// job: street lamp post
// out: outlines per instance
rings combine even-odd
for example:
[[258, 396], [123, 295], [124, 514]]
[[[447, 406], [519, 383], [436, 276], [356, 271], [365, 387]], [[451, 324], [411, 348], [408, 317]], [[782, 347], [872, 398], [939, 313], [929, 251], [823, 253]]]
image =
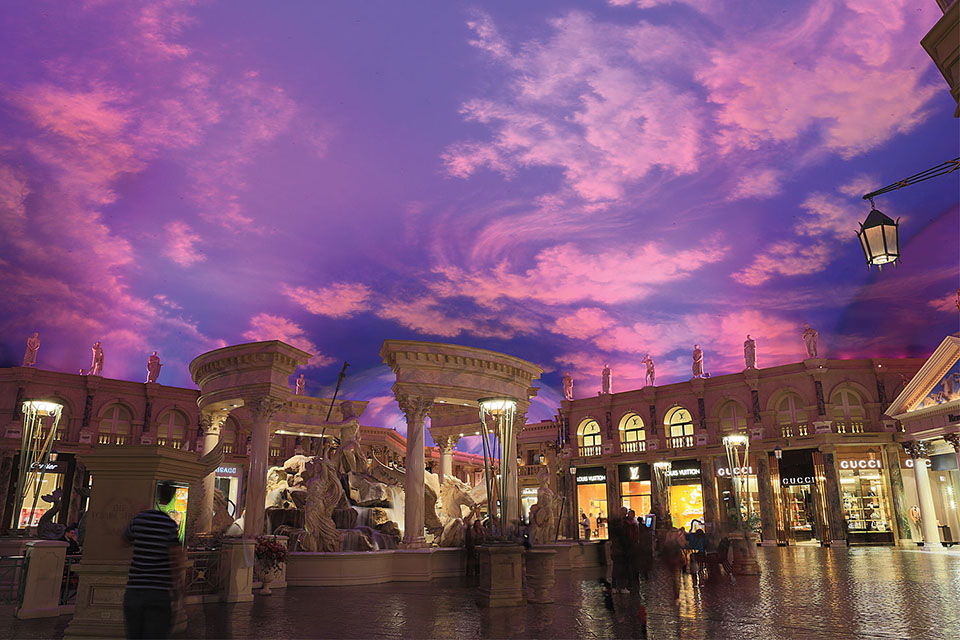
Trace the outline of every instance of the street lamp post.
[[[723, 437], [723, 443], [726, 451], [733, 496], [735, 529], [730, 535], [734, 555], [733, 572], [740, 575], [757, 575], [761, 572], [756, 557], [756, 546], [750, 526], [749, 484], [749, 438], [742, 434], [733, 434]], [[747, 501], [746, 516], [741, 512], [741, 502], [745, 496]]]
[[[21, 451], [16, 502], [15, 514], [21, 514], [24, 500], [31, 485], [35, 493], [25, 528], [30, 529], [38, 497], [41, 492], [41, 487], [61, 416], [63, 407], [59, 403], [40, 401], [25, 401], [22, 406], [24, 422], [21, 434]], [[45, 421], [49, 426], [45, 431], [44, 427]]]
[[669, 507], [669, 497], [671, 481], [671, 475], [672, 463], [669, 461], [658, 461], [653, 464], [657, 486], [658, 496], [660, 504], [660, 512], [663, 516], [663, 527], [668, 527], [672, 526], [672, 518]]
[[[491, 522], [497, 514], [499, 522], [499, 531], [495, 541], [503, 543], [508, 542], [506, 531], [509, 501], [514, 497], [508, 494], [508, 481], [509, 465], [505, 463], [513, 455], [514, 423], [516, 412], [516, 400], [504, 397], [479, 399], [479, 409], [482, 428], [482, 440], [488, 500], [488, 509], [493, 505], [491, 501], [492, 491], [496, 487], [499, 503], [499, 514], [490, 509]], [[494, 444], [488, 441], [488, 437], [491, 433], [499, 446], [500, 474], [494, 474]]]

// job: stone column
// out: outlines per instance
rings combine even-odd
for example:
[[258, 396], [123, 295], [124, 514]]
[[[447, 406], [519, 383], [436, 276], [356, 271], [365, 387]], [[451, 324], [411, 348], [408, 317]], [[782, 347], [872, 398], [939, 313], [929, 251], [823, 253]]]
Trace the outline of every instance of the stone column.
[[406, 457], [404, 489], [405, 495], [404, 522], [404, 533], [401, 547], [409, 549], [421, 548], [426, 546], [424, 534], [424, 482], [425, 464], [424, 441], [424, 422], [433, 404], [432, 399], [417, 396], [401, 395], [398, 399], [400, 407], [405, 414], [407, 426], [406, 443]]
[[502, 468], [507, 469], [507, 520], [508, 524], [520, 519], [520, 501], [518, 480], [519, 476], [519, 468], [517, 463], [518, 437], [524, 428], [526, 415], [518, 411], [514, 420], [513, 438], [509, 448], [509, 454], [506, 461], [501, 461]]
[[710, 525], [706, 527], [712, 533], [721, 531], [726, 523], [726, 514], [720, 514], [718, 503], [716, 470], [713, 456], [704, 456], [699, 459], [701, 470], [701, 482], [704, 511], [704, 521]]
[[[215, 478], [215, 470], [201, 480], [201, 503], [197, 523], [197, 533], [208, 533], [212, 531], [214, 502]], [[229, 414], [227, 411], [202, 411], [200, 419], [200, 425], [203, 432], [203, 454], [210, 452], [220, 442], [221, 428]]]
[[254, 538], [263, 533], [264, 526], [266, 483], [269, 454], [269, 443], [271, 435], [271, 421], [275, 413], [283, 406], [284, 402], [274, 397], [264, 396], [244, 403], [252, 409], [253, 417], [245, 507], [244, 538]]
[[440, 453], [440, 462], [439, 481], [441, 485], [446, 477], [453, 475], [453, 448], [460, 438], [452, 436], [442, 436], [435, 439]]
[[940, 537], [928, 471], [926, 463], [929, 458], [928, 446], [926, 442], [920, 441], [903, 442], [903, 447], [913, 460], [915, 478], [921, 516], [921, 524], [924, 541], [924, 546], [937, 547], [941, 546]]
[[886, 482], [885, 488], [889, 495], [888, 505], [890, 505], [894, 536], [896, 544], [902, 544], [904, 540], [912, 540], [913, 536], [909, 522], [899, 457], [899, 447], [895, 444], [888, 444], [882, 446], [882, 454], [883, 474]]
[[953, 446], [957, 460], [958, 468], [960, 468], [960, 433], [950, 433], [943, 436], [944, 440]]
[[829, 532], [832, 544], [846, 543], [846, 521], [841, 499], [839, 477], [835, 450], [831, 449], [824, 451], [821, 446], [824, 474], [825, 501], [829, 512]]
[[756, 469], [760, 507], [760, 514], [762, 530], [762, 546], [776, 546], [777, 542], [776, 525], [776, 506], [772, 483], [770, 468], [769, 453], [760, 450], [756, 455], [757, 471]]

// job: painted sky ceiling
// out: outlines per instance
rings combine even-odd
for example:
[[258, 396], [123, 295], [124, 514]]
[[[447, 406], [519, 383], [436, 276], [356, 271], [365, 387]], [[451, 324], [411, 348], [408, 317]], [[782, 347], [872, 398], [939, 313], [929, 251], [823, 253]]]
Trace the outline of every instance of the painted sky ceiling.
[[660, 384], [689, 379], [691, 346], [701, 344], [708, 373], [742, 370], [742, 344], [747, 332], [757, 339], [760, 367], [800, 360], [804, 321], [820, 330], [821, 353], [829, 357], [926, 356], [958, 326], [954, 301], [958, 280], [958, 174], [878, 198], [877, 207], [901, 221], [902, 266], [868, 273], [853, 231], [868, 211], [861, 194], [956, 156], [958, 131], [948, 87], [918, 42], [942, 14], [935, 1], [868, 0], [791, 2], [697, 0], [521, 3], [111, 2], [77, 3], [30, 1], [7, 5], [0, 23], [0, 296], [0, 365], [19, 365], [27, 335], [40, 331], [40, 367], [73, 372], [89, 365], [91, 343], [103, 340], [106, 376], [141, 380], [149, 351], [158, 350], [164, 362], [161, 383], [190, 386], [186, 364], [199, 352], [225, 344], [279, 337], [316, 355], [306, 373], [308, 394], [327, 394], [343, 359], [351, 363], [345, 396], [372, 400], [367, 422], [404, 428], [376, 352], [385, 337], [447, 341], [505, 351], [546, 368], [532, 420], [552, 417], [563, 371], [574, 374], [578, 397], [595, 394], [604, 362], [614, 369], [614, 391], [641, 386], [644, 353], [654, 356]]

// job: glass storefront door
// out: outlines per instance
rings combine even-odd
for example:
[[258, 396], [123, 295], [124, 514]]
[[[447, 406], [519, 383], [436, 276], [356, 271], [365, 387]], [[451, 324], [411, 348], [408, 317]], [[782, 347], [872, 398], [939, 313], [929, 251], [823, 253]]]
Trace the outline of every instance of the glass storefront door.
[[650, 466], [646, 463], [633, 463], [619, 466], [621, 505], [629, 510], [633, 510], [639, 519], [652, 511], [652, 489], [650, 475]]
[[577, 517], [578, 523], [582, 520], [582, 516], [586, 515], [590, 524], [590, 539], [607, 539], [607, 520], [609, 513], [607, 502], [607, 483], [606, 470], [602, 467], [595, 468], [577, 468], [576, 474], [578, 510]]

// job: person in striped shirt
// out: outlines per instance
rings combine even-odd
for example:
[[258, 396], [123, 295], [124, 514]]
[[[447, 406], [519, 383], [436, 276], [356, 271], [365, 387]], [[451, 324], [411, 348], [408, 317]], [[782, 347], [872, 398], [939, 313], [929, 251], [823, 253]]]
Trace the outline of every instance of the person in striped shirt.
[[[172, 625], [172, 592], [174, 584], [173, 577], [176, 564], [172, 555], [179, 550], [179, 527], [169, 515], [157, 509], [141, 511], [131, 520], [124, 534], [125, 540], [134, 546], [123, 605], [127, 638], [168, 638]], [[167, 505], [173, 500], [176, 489], [172, 484], [163, 483], [157, 486], [157, 505]]]

